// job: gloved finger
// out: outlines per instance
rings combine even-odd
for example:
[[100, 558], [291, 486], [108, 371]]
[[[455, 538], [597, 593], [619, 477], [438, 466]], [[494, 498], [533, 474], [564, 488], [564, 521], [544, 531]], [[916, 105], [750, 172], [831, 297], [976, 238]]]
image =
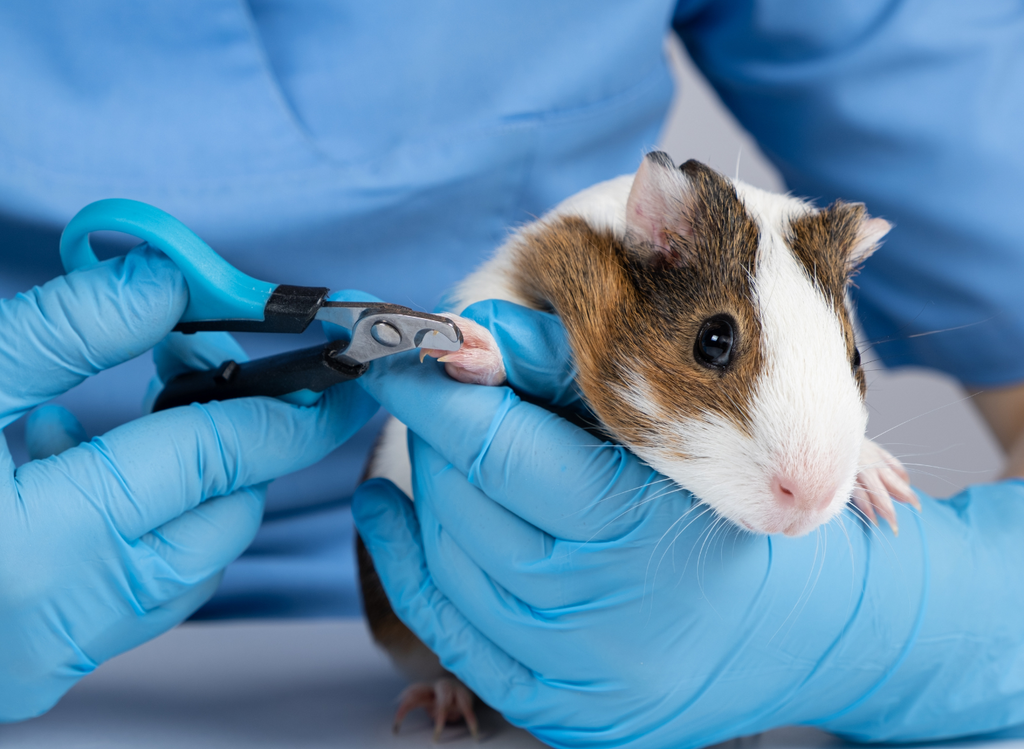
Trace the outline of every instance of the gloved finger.
[[[190, 588], [181, 596], [137, 617], [117, 617], [115, 625], [82, 641], [77, 642], [76, 661], [73, 665], [65, 664], [56, 674], [42, 673], [33, 678], [22, 675], [26, 688], [16, 691], [13, 705], [8, 698], [0, 708], [6, 719], [18, 720], [43, 714], [55, 705], [69, 689], [101, 663], [148, 641], [180, 624], [213, 596], [223, 575], [218, 574]], [[67, 623], [73, 630], [78, 622], [72, 621]]]
[[[591, 528], [588, 535], [575, 541], [552, 537], [487, 497], [426, 442], [413, 435], [411, 439], [414, 490], [417, 510], [428, 509], [467, 556], [493, 580], [532, 608], [549, 609], [597, 599], [608, 590], [607, 570], [610, 556], [633, 554], [637, 543], [650, 548], [645, 567], [632, 571], [637, 579], [656, 572], [661, 560], [672, 546], [676, 552], [715, 523], [716, 518], [688, 492], [652, 483], [647, 491], [636, 494], [622, 514], [646, 513], [648, 533], [644, 540], [606, 534], [602, 526]], [[548, 499], [553, 509], [558, 509], [559, 499]]]
[[246, 487], [225, 496], [212, 498], [145, 535], [133, 544], [134, 569], [139, 572], [132, 582], [136, 598], [145, 609], [149, 610], [181, 595], [184, 591], [221, 570], [240, 556], [251, 543], [260, 527], [265, 502], [267, 483], [252, 487]]
[[178, 332], [171, 332], [153, 349], [153, 357], [158, 376], [164, 384], [177, 376], [190, 371], [211, 369], [228, 360], [245, 363], [250, 358], [230, 333], [224, 332], [200, 332], [188, 335]]
[[116, 625], [83, 645], [87, 655], [96, 664], [104, 662], [115, 656], [139, 646], [182, 623], [214, 595], [223, 577], [223, 571], [219, 571], [187, 588], [177, 597], [166, 601], [136, 617], [118, 617]]
[[[428, 509], [475, 565], [481, 568], [498, 584], [517, 598], [536, 608], [554, 608], [588, 595], [581, 587], [580, 571], [573, 565], [570, 554], [580, 544], [565, 544], [538, 529], [493, 501], [476, 488], [442, 456], [421, 438], [411, 434], [410, 450], [413, 457], [413, 482], [417, 511]], [[570, 569], [574, 574], [572, 594], [568, 596], [563, 584]]]
[[0, 300], [0, 427], [6, 426], [27, 410], [70, 389], [88, 377], [149, 350], [172, 329], [185, 309], [189, 297], [183, 277], [175, 265], [162, 254], [142, 246], [123, 256], [54, 279], [12, 299]]
[[[507, 646], [516, 639], [513, 633], [526, 630], [533, 650], [536, 651], [538, 630], [544, 629], [544, 614], [537, 616], [529, 605], [480, 568], [439, 521], [430, 502], [417, 502], [412, 505], [419, 525], [425, 559], [432, 578], [439, 591], [487, 636], [495, 634], [494, 624], [498, 623], [505, 648], [518, 661], [517, 648]], [[529, 668], [535, 667], [527, 660], [522, 662]]]
[[[465, 385], [448, 378], [436, 363], [419, 363], [415, 354], [390, 357], [372, 363], [369, 372], [358, 381], [390, 412], [431, 445], [487, 495], [534, 526], [557, 538], [580, 541], [610, 538], [626, 533], [652, 510], [650, 502], [629, 511], [638, 493], [665, 491], [671, 484], [622, 447], [603, 441], [546, 410], [522, 401], [508, 388]], [[559, 497], [557, 509], [552, 505], [550, 497]]]
[[395, 613], [440, 659], [445, 668], [453, 672], [487, 704], [504, 713], [511, 720], [520, 722], [531, 716], [531, 708], [537, 700], [537, 690], [543, 687], [530, 672], [487, 638], [436, 588], [425, 560], [418, 521], [409, 500], [390, 482], [382, 479], [373, 479], [361, 485], [354, 496], [352, 508], [358, 531], [373, 559], [375, 567]]
[[585, 406], [575, 380], [577, 372], [566, 332], [557, 315], [534, 310], [503, 300], [488, 300], [471, 305], [460, 314], [487, 328], [495, 339], [501, 352], [509, 384], [519, 393], [558, 409], [583, 409]]
[[240, 488], [268, 481], [316, 462], [349, 438], [371, 417], [378, 407], [355, 383], [344, 383], [328, 390], [326, 396], [312, 408], [295, 407], [272, 398], [248, 398], [177, 408], [145, 416], [68, 451], [43, 464], [31, 463], [18, 470], [24, 496], [50, 501], [67, 493], [69, 484], [90, 499], [125, 539], [133, 540], [196, 507], [204, 499], [233, 493]]
[[26, 443], [31, 460], [43, 459], [60, 453], [85, 441], [87, 437], [85, 430], [74, 415], [64, 407], [54, 404], [47, 404], [36, 409], [26, 418]]
[[[505, 588], [477, 565], [437, 520], [430, 507], [417, 502], [413, 507], [420, 525], [423, 542], [423, 553], [434, 587], [484, 637], [491, 641], [500, 641], [502, 649], [511, 659], [533, 672], [543, 672], [559, 647], [565, 647], [566, 621], [571, 607], [583, 612], [589, 604], [534, 608]], [[563, 672], [562, 676], [575, 681], [599, 678], [591, 669], [598, 664], [592, 661], [572, 665], [571, 672]]]

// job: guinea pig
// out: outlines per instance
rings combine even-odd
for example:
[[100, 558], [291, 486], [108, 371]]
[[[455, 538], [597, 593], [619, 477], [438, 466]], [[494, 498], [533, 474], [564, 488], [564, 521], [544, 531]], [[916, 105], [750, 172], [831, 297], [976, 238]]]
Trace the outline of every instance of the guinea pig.
[[[887, 221], [868, 216], [863, 205], [838, 201], [824, 210], [790, 196], [770, 193], [727, 178], [694, 160], [677, 167], [664, 152], [646, 155], [637, 173], [601, 183], [568, 199], [539, 220], [522, 228], [454, 291], [454, 313], [483, 299], [503, 299], [558, 314], [567, 331], [582, 396], [609, 436], [737, 526], [756, 533], [800, 536], [835, 518], [851, 500], [874, 523], [878, 513], [898, 531], [891, 498], [917, 505], [902, 464], [866, 437], [865, 380], [847, 293], [853, 274], [891, 228]], [[413, 707], [424, 706], [433, 714], [439, 731], [448, 718], [464, 717], [475, 734], [471, 694], [452, 679], [391, 613], [365, 549], [360, 549], [361, 581], [372, 632], [413, 679], [436, 681], [409, 688], [403, 696], [395, 724]], [[500, 352], [485, 328], [455, 315], [466, 342], [458, 353], [435, 352], [455, 380], [499, 386], [505, 379]], [[412, 496], [404, 427], [393, 421], [385, 428], [367, 476], [385, 476]]]

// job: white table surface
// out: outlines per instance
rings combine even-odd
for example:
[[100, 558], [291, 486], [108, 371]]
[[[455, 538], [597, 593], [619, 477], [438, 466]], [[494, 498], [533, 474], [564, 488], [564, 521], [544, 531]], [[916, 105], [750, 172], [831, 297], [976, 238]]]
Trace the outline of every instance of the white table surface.
[[[187, 624], [105, 664], [74, 687], [56, 707], [41, 718], [0, 726], [1, 749], [169, 748], [286, 747], [297, 749], [367, 747], [427, 749], [432, 746], [432, 726], [422, 710], [409, 716], [400, 734], [392, 735], [391, 724], [396, 695], [406, 684], [373, 644], [361, 620], [311, 620]], [[812, 728], [785, 728], [722, 744], [718, 749], [845, 749], [844, 742]], [[544, 745], [485, 709], [481, 715], [483, 745], [488, 749], [536, 748]], [[1024, 740], [993, 742], [948, 742], [941, 749], [1024, 749]], [[469, 749], [476, 746], [463, 727], [448, 727], [439, 745]]]
[[[400, 734], [392, 735], [391, 724], [397, 695], [407, 683], [391, 666], [386, 656], [374, 646], [361, 620], [346, 619], [187, 624], [105, 664], [74, 687], [57, 706], [44, 716], [17, 724], [0, 725], [0, 746], [4, 749], [166, 748], [279, 747], [344, 749], [348, 747], [430, 748], [433, 728], [423, 710], [409, 715]], [[543, 747], [533, 736], [509, 726], [495, 713], [488, 711], [480, 715], [487, 749]], [[440, 745], [471, 748], [475, 745], [463, 727], [448, 727]]]

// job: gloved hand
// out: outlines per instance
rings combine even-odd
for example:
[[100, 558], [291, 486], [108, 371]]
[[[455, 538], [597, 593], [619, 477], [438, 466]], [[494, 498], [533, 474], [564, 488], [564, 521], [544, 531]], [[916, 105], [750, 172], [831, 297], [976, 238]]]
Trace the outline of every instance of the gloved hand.
[[[17, 720], [41, 714], [96, 665], [180, 623], [214, 593], [222, 569], [245, 549], [259, 527], [267, 481], [312, 463], [343, 442], [371, 416], [377, 405], [354, 382], [332, 389], [314, 408], [298, 408], [267, 397], [175, 409], [147, 416], [74, 447], [85, 435], [67, 411], [45, 408], [29, 424], [28, 442], [34, 454], [60, 453], [16, 468], [4, 444], [0, 480], [0, 720]], [[138, 248], [127, 255], [66, 276], [0, 304], [0, 427], [96, 373], [148, 350], [168, 333], [187, 305], [187, 290], [178, 269], [160, 253]]]
[[[986, 732], [1024, 721], [1024, 584], [1019, 571], [1024, 563], [1024, 486], [1018, 481], [976, 488], [947, 503], [923, 497], [921, 515], [901, 505], [900, 538], [862, 524], [851, 514], [805, 538], [764, 537], [737, 530], [631, 455], [501, 388], [474, 387], [448, 380], [437, 365], [398, 357], [375, 363], [361, 383], [411, 429], [415, 506], [385, 480], [364, 483], [353, 505], [357, 524], [398, 616], [483, 700], [552, 746], [697, 747], [795, 722], [813, 724], [858, 740], [914, 741]], [[503, 349], [511, 384], [527, 371], [532, 396], [565, 398], [566, 349], [545, 315], [493, 301], [465, 313], [491, 329]]]

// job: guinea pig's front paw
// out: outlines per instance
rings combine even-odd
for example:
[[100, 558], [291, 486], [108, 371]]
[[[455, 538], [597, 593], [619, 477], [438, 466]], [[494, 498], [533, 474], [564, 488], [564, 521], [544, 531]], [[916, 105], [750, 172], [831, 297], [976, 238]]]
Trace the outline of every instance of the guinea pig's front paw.
[[909, 484], [909, 477], [902, 463], [889, 452], [872, 441], [865, 438], [862, 447], [858, 474], [852, 497], [853, 504], [874, 524], [878, 524], [876, 514], [887, 520], [893, 531], [894, 535], [898, 535], [898, 526], [892, 498], [910, 505], [918, 510], [922, 509], [917, 496]]
[[433, 682], [423, 682], [411, 685], [404, 690], [399, 697], [399, 706], [396, 712], [393, 724], [393, 731], [397, 733], [404, 718], [412, 710], [421, 707], [425, 709], [434, 721], [435, 727], [433, 741], [437, 742], [446, 724], [464, 721], [474, 739], [479, 739], [479, 727], [474, 708], [474, 694], [458, 680], [453, 677], [443, 677]]
[[421, 362], [424, 356], [432, 356], [444, 363], [446, 372], [455, 380], [466, 383], [490, 386], [503, 385], [507, 378], [500, 351], [495, 340], [488, 330], [474, 321], [452, 314], [443, 315], [456, 323], [463, 335], [463, 345], [457, 352], [429, 349], [421, 349]]

